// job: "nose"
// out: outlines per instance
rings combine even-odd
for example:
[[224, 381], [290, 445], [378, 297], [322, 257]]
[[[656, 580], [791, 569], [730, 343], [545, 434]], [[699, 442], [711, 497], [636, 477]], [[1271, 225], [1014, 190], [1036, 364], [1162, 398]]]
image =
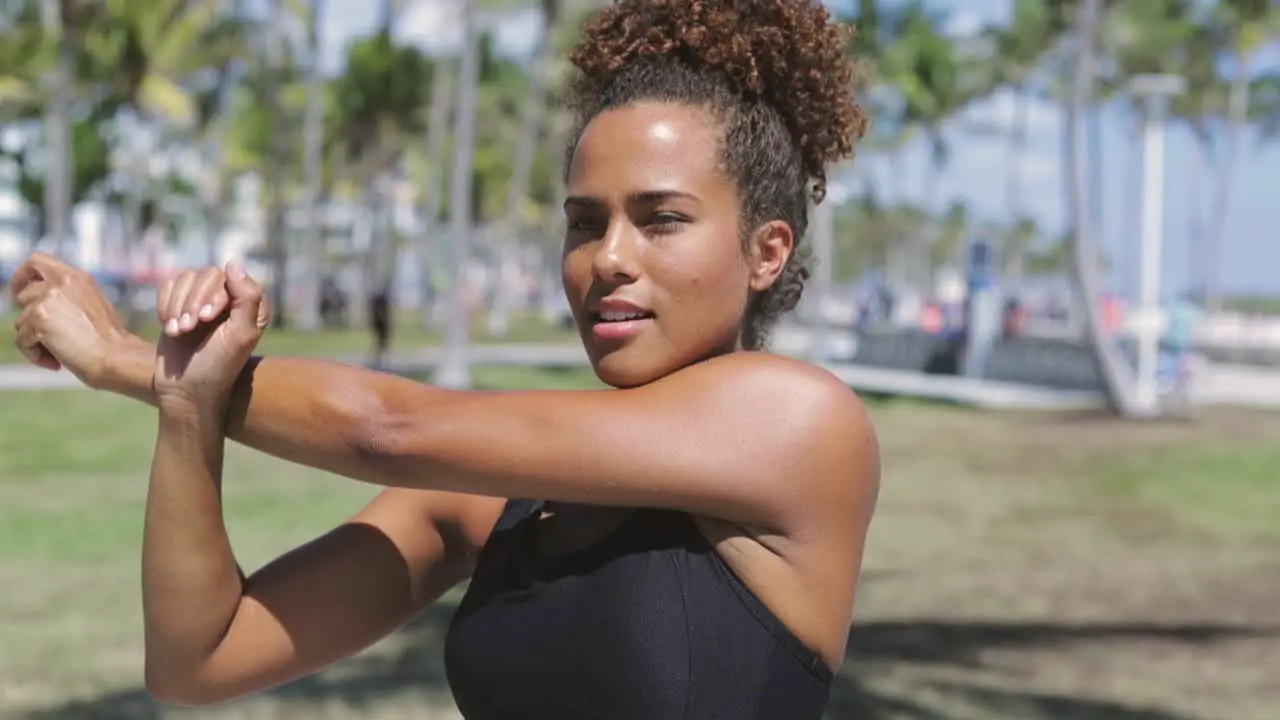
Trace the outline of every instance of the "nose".
[[639, 255], [641, 251], [638, 240], [638, 233], [629, 223], [616, 221], [611, 224], [600, 244], [592, 262], [594, 275], [599, 281], [622, 284], [635, 281], [639, 275]]

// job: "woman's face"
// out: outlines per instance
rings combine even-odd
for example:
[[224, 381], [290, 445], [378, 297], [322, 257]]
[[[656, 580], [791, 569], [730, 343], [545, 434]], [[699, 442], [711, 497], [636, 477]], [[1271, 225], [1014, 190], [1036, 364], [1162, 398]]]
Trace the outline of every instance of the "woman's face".
[[568, 174], [567, 225], [562, 262], [565, 291], [587, 352], [598, 377], [614, 387], [642, 385], [697, 361], [737, 349], [750, 293], [767, 288], [778, 276], [794, 244], [788, 227], [780, 222], [768, 223], [754, 233], [744, 253], [740, 229], [738, 192], [718, 168], [718, 132], [710, 115], [700, 108], [664, 103], [643, 103], [605, 111], [588, 123], [573, 154]]

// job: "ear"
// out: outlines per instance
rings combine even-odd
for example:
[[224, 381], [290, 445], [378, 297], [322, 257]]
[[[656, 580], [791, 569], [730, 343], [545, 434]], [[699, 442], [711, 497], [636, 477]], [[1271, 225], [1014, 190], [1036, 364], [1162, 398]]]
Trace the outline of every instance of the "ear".
[[747, 256], [749, 272], [749, 287], [754, 292], [762, 292], [768, 290], [779, 278], [795, 248], [795, 237], [789, 225], [781, 220], [775, 220], [766, 223], [755, 230], [749, 244]]

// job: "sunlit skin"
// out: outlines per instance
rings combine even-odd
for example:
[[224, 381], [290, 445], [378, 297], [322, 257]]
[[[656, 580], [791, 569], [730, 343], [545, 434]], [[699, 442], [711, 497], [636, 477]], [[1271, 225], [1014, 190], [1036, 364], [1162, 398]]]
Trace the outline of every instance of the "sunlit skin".
[[[606, 111], [589, 122], [574, 152], [568, 172], [568, 197], [565, 203], [566, 231], [562, 268], [565, 290], [584, 344], [595, 371], [603, 381], [619, 387], [639, 386], [703, 359], [739, 349], [749, 296], [775, 283], [795, 243], [788, 225], [772, 221], [755, 230], [744, 252], [737, 189], [719, 168], [719, 127], [707, 111], [685, 105], [646, 103]], [[600, 323], [601, 310], [643, 310], [644, 319], [618, 323]]]
[[[875, 435], [858, 401], [837, 378], [793, 359], [739, 351], [750, 298], [777, 282], [796, 243], [790, 227], [777, 219], [744, 229], [737, 186], [720, 168], [718, 121], [699, 106], [642, 103], [605, 111], [587, 125], [570, 162], [562, 270], [567, 296], [593, 367], [602, 380], [624, 390], [457, 393], [386, 374], [307, 359], [272, 357], [242, 365], [266, 325], [261, 289], [236, 268], [184, 272], [161, 288], [156, 310], [168, 336], [160, 349], [129, 335], [88, 275], [37, 253], [15, 274], [19, 348], [35, 364], [64, 366], [93, 386], [159, 406], [160, 421], [145, 523], [143, 575], [148, 690], [166, 702], [197, 705], [224, 701], [317, 671], [384, 637], [468, 577], [508, 497], [541, 498], [553, 509], [538, 537], [539, 552], [554, 554], [586, 548], [616, 527], [629, 508], [670, 509], [688, 514], [731, 571], [807, 646], [834, 670], [843, 658], [862, 550], [880, 479]], [[388, 487], [348, 522], [240, 580], [218, 496], [224, 435], [275, 457]]]

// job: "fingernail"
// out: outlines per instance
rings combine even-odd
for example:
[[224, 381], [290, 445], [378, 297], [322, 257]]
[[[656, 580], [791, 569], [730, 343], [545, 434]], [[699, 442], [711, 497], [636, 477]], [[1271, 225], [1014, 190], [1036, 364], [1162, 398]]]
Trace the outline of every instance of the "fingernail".
[[185, 329], [189, 329], [193, 327], [195, 323], [193, 316], [189, 313], [183, 313], [179, 322], [181, 328]]
[[168, 334], [173, 335], [177, 334], [179, 331], [178, 319], [170, 319], [166, 324], [165, 329]]
[[227, 275], [235, 279], [240, 279], [244, 277], [245, 273], [243, 267], [238, 262], [232, 261], [227, 265]]
[[203, 319], [210, 319], [213, 315], [213, 308], [211, 304], [206, 304], [201, 308], [199, 312], [199, 316]]

